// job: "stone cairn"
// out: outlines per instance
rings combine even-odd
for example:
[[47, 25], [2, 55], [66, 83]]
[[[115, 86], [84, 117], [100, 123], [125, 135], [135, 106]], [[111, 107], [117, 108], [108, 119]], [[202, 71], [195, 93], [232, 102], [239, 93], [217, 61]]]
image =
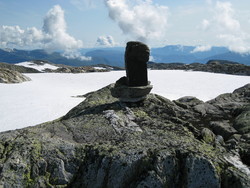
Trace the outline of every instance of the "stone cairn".
[[144, 100], [146, 97], [150, 92], [153, 87], [148, 80], [147, 69], [147, 63], [149, 59], [150, 51], [147, 45], [144, 44], [140, 42], [134, 41], [132, 41], [127, 43], [125, 54], [125, 58], [126, 78], [125, 76], [116, 81], [115, 85], [112, 87], [111, 92], [112, 96], [116, 98], [119, 98], [120, 101], [125, 102], [136, 102]]

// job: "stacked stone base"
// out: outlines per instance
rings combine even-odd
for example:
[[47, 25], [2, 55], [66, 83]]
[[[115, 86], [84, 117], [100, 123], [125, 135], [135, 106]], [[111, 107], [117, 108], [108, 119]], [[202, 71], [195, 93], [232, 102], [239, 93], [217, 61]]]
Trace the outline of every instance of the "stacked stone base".
[[153, 87], [154, 86], [150, 85], [150, 81], [147, 86], [134, 86], [132, 87], [127, 85], [123, 82], [121, 82], [121, 79], [123, 80], [125, 79], [124, 77], [118, 80], [111, 89], [111, 93], [113, 97], [117, 98], [122, 102], [138, 102], [143, 100], [146, 99], [147, 95], [149, 94]]

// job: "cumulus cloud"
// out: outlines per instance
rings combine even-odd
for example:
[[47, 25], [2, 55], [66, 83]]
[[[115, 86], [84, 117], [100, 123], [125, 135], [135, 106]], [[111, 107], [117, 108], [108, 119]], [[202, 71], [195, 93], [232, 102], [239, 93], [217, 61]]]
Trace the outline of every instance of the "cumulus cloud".
[[116, 45], [116, 44], [112, 36], [101, 36], [97, 38], [97, 45], [99, 46], [103, 46], [112, 47]]
[[25, 46], [31, 46], [37, 44], [41, 44], [44, 38], [43, 32], [34, 27], [30, 28], [28, 28], [25, 30], [22, 29], [18, 26], [1, 26], [0, 29], [0, 45], [4, 47], [8, 47]]
[[[67, 57], [73, 57], [72, 54], [75, 51], [79, 48], [83, 47], [82, 41], [74, 38], [74, 37], [67, 33], [67, 25], [65, 21], [63, 9], [59, 5], [55, 5], [52, 9], [48, 11], [43, 21], [43, 26], [42, 31], [34, 27], [25, 29], [22, 29], [18, 26], [0, 26], [0, 45], [3, 47], [17, 47], [32, 48], [34, 47], [43, 48], [49, 51], [57, 50], [61, 50], [65, 51], [65, 54], [71, 54]], [[83, 58], [80, 55], [79, 58]], [[75, 53], [78, 54], [80, 53]]]
[[219, 25], [222, 27], [231, 31], [238, 31], [240, 29], [240, 25], [239, 21], [234, 18], [234, 9], [232, 8], [232, 4], [229, 2], [217, 2], [216, 5], [216, 16], [215, 18]]
[[109, 12], [109, 17], [116, 22], [117, 22], [120, 28], [124, 34], [127, 34], [136, 39], [140, 41], [145, 42], [149, 39], [155, 39], [160, 38], [164, 36], [167, 24], [168, 14], [168, 7], [159, 5], [158, 4], [154, 4], [152, 0], [118, 0], [120, 1], [114, 0], [105, 0], [105, 2]]
[[209, 45], [205, 45], [203, 46], [197, 46], [193, 51], [192, 49], [191, 53], [201, 52], [210, 51], [212, 47]]
[[250, 53], [250, 36], [248, 35], [244, 35], [244, 36], [240, 34], [241, 35], [225, 34], [221, 34], [217, 36], [220, 39], [226, 42], [229, 48], [229, 50], [240, 53]]
[[83, 44], [81, 40], [78, 40], [71, 36], [66, 32], [66, 24], [64, 16], [64, 12], [60, 6], [56, 5], [48, 12], [44, 19], [43, 31], [45, 39], [46, 42], [44, 44], [46, 49], [56, 50], [54, 49], [70, 50], [77, 49], [83, 47]]
[[215, 19], [217, 26], [219, 26], [221, 30], [221, 33], [217, 35], [217, 37], [226, 43], [231, 51], [237, 52], [240, 53], [248, 53], [250, 52], [250, 48], [249, 47], [250, 43], [246, 41], [250, 39], [248, 34], [245, 33], [242, 29], [239, 21], [236, 19], [234, 17], [235, 12], [230, 2], [217, 2], [216, 5], [216, 11], [217, 13]]
[[250, 53], [250, 35], [249, 35], [243, 30], [239, 21], [235, 17], [235, 11], [231, 2], [224, 2], [218, 1], [212, 6], [214, 6], [213, 11], [214, 9], [213, 15], [214, 15], [210, 20], [204, 19], [201, 24], [202, 29], [206, 31], [212, 31], [217, 40], [221, 40], [225, 45], [227, 45], [230, 50], [239, 53]]
[[92, 59], [92, 57], [90, 57], [82, 56], [81, 53], [75, 50], [66, 50], [62, 55], [68, 59], [76, 59], [84, 61], [91, 61]]
[[240, 23], [238, 20], [234, 18], [235, 11], [234, 10], [231, 3], [229, 2], [222, 2], [218, 1], [214, 6], [212, 9], [213, 9], [213, 14], [214, 16], [210, 19], [204, 19], [201, 24], [201, 28], [205, 30], [212, 28], [217, 30], [215, 31], [225, 32], [223, 31], [232, 32], [240, 31], [241, 28]]

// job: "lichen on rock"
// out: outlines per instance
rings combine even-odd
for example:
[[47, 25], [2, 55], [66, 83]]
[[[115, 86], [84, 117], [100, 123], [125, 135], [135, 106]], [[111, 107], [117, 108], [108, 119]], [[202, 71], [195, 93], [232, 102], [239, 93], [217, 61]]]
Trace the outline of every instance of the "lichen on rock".
[[[86, 99], [59, 119], [39, 125], [18, 130], [0, 133], [0, 185], [7, 187], [143, 187], [226, 187], [250, 187], [250, 179], [248, 175], [227, 159], [237, 154], [245, 166], [249, 169], [249, 132], [246, 128], [243, 133], [237, 126], [237, 121], [245, 111], [250, 101], [249, 95], [250, 87], [247, 85], [230, 94], [222, 95], [215, 99], [204, 103], [197, 99], [190, 97], [172, 101], [155, 94], [149, 94], [145, 100], [134, 103], [122, 102], [112, 97], [110, 91], [110, 85], [97, 91], [85, 95]], [[228, 107], [232, 104], [237, 104], [233, 109]]]

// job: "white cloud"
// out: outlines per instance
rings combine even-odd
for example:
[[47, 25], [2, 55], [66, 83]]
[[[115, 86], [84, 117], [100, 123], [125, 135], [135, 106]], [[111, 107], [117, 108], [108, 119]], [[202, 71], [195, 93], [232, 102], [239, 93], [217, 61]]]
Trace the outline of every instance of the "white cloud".
[[66, 32], [66, 23], [64, 17], [64, 12], [60, 6], [56, 5], [48, 12], [44, 19], [43, 31], [45, 38], [46, 42], [44, 42], [45, 48], [45, 49], [52, 50], [60, 49], [63, 50], [70, 50], [77, 49], [83, 47], [83, 45], [82, 41], [78, 40], [71, 36]]
[[213, 17], [209, 19], [203, 19], [201, 26], [202, 29], [206, 30], [212, 27], [213, 29], [217, 29], [215, 30], [221, 32], [223, 31], [232, 32], [240, 31], [241, 28], [240, 23], [237, 19], [234, 18], [235, 11], [234, 10], [231, 3], [229, 2], [221, 2], [219, 1], [215, 3], [217, 4], [212, 4], [210, 5], [214, 7], [211, 8], [213, 16]]
[[61, 50], [72, 53], [83, 46], [83, 42], [74, 38], [74, 37], [67, 33], [66, 28], [67, 30], [67, 25], [65, 21], [63, 9], [59, 5], [55, 5], [51, 10], [49, 10], [44, 19], [43, 26], [42, 31], [34, 27], [25, 29], [22, 29], [18, 26], [0, 26], [0, 46], [5, 47], [14, 47], [18, 48], [22, 47], [27, 48], [32, 48], [34, 47], [39, 48], [43, 48], [50, 51], [57, 50]]
[[218, 38], [223, 41], [227, 45], [230, 50], [239, 53], [248, 53], [250, 52], [250, 48], [249, 46], [250, 44], [248, 40], [250, 39], [248, 34], [245, 33], [241, 27], [240, 22], [236, 19], [234, 17], [235, 12], [230, 2], [217, 2], [216, 5], [216, 9], [217, 13], [215, 18], [217, 22], [216, 24], [220, 27], [220, 34], [217, 34], [217, 38]]
[[210, 45], [207, 45], [203, 46], [197, 46], [193, 51], [192, 49], [191, 53], [201, 52], [210, 51], [211, 50], [211, 46]]
[[231, 31], [236, 31], [240, 30], [240, 25], [239, 21], [234, 18], [234, 9], [232, 8], [232, 4], [229, 2], [217, 2], [216, 5], [216, 16], [215, 18], [219, 25], [222, 27]]
[[210, 4], [213, 6], [213, 14], [214, 16], [210, 19], [204, 19], [201, 24], [201, 28], [205, 31], [210, 32], [212, 33], [215, 40], [219, 40], [220, 41], [225, 45], [232, 51], [239, 53], [250, 53], [250, 35], [248, 35], [246, 31], [243, 30], [241, 26], [240, 21], [235, 18], [235, 11], [231, 2], [224, 2], [218, 1], [214, 4]]
[[84, 61], [91, 61], [92, 59], [91, 57], [83, 56], [82, 56], [80, 52], [73, 50], [66, 50], [62, 55], [68, 59], [76, 59]]
[[250, 47], [249, 45], [250, 43], [249, 38], [250, 40], [250, 36], [244, 36], [240, 35], [238, 36], [231, 34], [222, 34], [217, 36], [218, 38], [226, 42], [228, 46], [229, 50], [240, 53], [250, 53]]
[[134, 1], [130, 0], [105, 0], [109, 13], [110, 18], [116, 22], [117, 22], [120, 28], [124, 34], [128, 34], [134, 39], [145, 42], [149, 39], [158, 39], [164, 36], [167, 24], [168, 14], [168, 7], [157, 5], [159, 4], [154, 4], [152, 0], [138, 0]]
[[97, 38], [97, 45], [99, 46], [103, 46], [112, 47], [116, 45], [116, 44], [112, 36], [101, 36]]
[[1, 26], [0, 29], [0, 46], [7, 47], [26, 46], [31, 46], [35, 44], [41, 44], [41, 42], [44, 38], [42, 31], [39, 30], [33, 27], [32, 28], [28, 28], [25, 30], [22, 29], [18, 26]]

